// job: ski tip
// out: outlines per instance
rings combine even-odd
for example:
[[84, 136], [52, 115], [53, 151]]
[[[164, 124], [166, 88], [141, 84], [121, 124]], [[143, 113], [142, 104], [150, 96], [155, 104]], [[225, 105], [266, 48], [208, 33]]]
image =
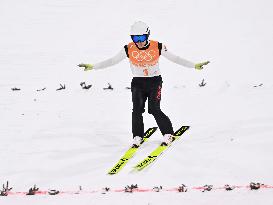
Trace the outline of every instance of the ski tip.
[[142, 168], [137, 167], [139, 166], [134, 166], [131, 171], [131, 173], [136, 173], [142, 170]]
[[117, 173], [118, 172], [113, 172], [112, 170], [107, 173], [109, 175], [113, 175]]

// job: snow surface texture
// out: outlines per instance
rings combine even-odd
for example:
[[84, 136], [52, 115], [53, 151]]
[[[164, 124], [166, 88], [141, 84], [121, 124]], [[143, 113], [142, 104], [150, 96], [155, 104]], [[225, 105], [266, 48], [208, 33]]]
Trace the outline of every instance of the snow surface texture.
[[[56, 0], [0, 0], [0, 184], [9, 180], [15, 191], [25, 191], [36, 183], [43, 190], [50, 188], [65, 190], [77, 190], [79, 185], [86, 189], [98, 189], [106, 186], [116, 188], [136, 183], [141, 187], [151, 187], [155, 186], [174, 187], [183, 183], [189, 186], [201, 186], [207, 184], [221, 186], [225, 184], [246, 185], [253, 181], [273, 185], [273, 136], [273, 84], [272, 80], [273, 70], [270, 62], [273, 52], [273, 23], [272, 2], [265, 0], [237, 0], [231, 1], [215, 0], [177, 1], [153, 0], [126, 1]], [[164, 59], [160, 62], [164, 82], [162, 94], [162, 109], [171, 119], [175, 128], [184, 125], [191, 125], [190, 130], [150, 168], [140, 173], [130, 174], [131, 167], [154, 149], [162, 139], [159, 130], [116, 177], [105, 174], [124, 152], [131, 142], [131, 92], [124, 87], [130, 86], [131, 76], [129, 65], [126, 61], [104, 71], [84, 72], [75, 66], [80, 62], [94, 63], [113, 55], [130, 41], [129, 32], [130, 25], [137, 20], [146, 21], [151, 27], [151, 38], [165, 43], [170, 50], [187, 59], [197, 62], [208, 60], [212, 62], [202, 71], [197, 71], [175, 65]], [[273, 189], [253, 191], [239, 189], [232, 192], [217, 191], [206, 193], [199, 192], [175, 193], [141, 193], [129, 194], [119, 193], [63, 196], [1, 197], [0, 204], [139, 204], [273, 204]], [[144, 114], [146, 128], [156, 125], [152, 116]], [[84, 81], [94, 86], [88, 90], [82, 90], [79, 84]], [[113, 92], [102, 89], [110, 81], [114, 88]], [[60, 83], [67, 85], [65, 90], [56, 91]], [[197, 85], [204, 79], [207, 84], [201, 88]], [[21, 88], [21, 91], [11, 91], [13, 87]], [[35, 90], [45, 88], [44, 92]]]

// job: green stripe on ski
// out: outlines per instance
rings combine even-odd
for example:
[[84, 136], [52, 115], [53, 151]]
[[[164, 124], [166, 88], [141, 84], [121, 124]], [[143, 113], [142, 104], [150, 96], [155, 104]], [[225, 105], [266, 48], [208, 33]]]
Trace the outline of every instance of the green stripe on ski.
[[[131, 148], [133, 147], [129, 148], [116, 164], [117, 165], [113, 166], [108, 173], [109, 175], [113, 175], [118, 173], [127, 163], [134, 155], [138, 149], [140, 147], [136, 148]], [[149, 128], [144, 134], [143, 140], [145, 141], [141, 144], [141, 145], [148, 140], [151, 135], [157, 130], [157, 127], [152, 127], [154, 128]]]
[[[143, 170], [145, 168], [155, 161], [164, 151], [170, 147], [173, 142], [168, 145], [169, 146], [164, 146], [160, 145], [151, 153], [150, 154], [150, 155], [140, 162], [134, 167], [134, 170], [139, 171]], [[175, 141], [180, 138], [180, 137], [185, 131], [189, 129], [189, 126], [182, 126], [181, 128], [177, 130], [174, 134], [175, 140], [173, 141]]]

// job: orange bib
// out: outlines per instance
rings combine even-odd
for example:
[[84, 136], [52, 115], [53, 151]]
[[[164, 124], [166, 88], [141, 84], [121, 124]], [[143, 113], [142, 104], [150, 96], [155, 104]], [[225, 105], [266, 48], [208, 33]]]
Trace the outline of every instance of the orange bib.
[[158, 47], [158, 43], [159, 42], [150, 40], [150, 44], [148, 48], [144, 50], [141, 50], [132, 42], [128, 44], [128, 56], [130, 61], [134, 66], [146, 69], [145, 68], [153, 66], [157, 64], [159, 60], [160, 52]]

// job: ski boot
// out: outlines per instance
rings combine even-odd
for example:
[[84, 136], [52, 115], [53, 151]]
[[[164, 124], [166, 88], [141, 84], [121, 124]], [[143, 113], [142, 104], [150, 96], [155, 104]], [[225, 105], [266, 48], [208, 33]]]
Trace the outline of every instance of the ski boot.
[[167, 146], [175, 140], [175, 137], [171, 134], [166, 134], [162, 137], [164, 138], [162, 144], [161, 142], [161, 146]]
[[135, 136], [133, 139], [133, 143], [132, 148], [137, 148], [144, 142], [143, 138], [139, 137], [140, 136]]

